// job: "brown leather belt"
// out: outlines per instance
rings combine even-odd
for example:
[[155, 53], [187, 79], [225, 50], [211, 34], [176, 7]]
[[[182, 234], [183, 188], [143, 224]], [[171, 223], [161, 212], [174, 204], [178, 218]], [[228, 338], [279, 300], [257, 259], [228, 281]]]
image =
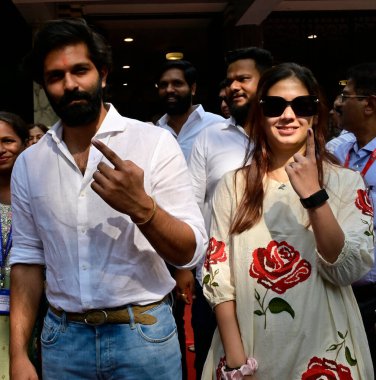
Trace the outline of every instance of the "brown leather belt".
[[[64, 312], [68, 321], [86, 323], [87, 325], [98, 326], [106, 323], [113, 324], [128, 324], [131, 320], [127, 307], [125, 306], [117, 308], [99, 309], [95, 309], [82, 313], [65, 312], [57, 309], [50, 305], [50, 309], [56, 316], [62, 317]], [[168, 297], [166, 296], [160, 301], [143, 306], [137, 305], [132, 305], [131, 307], [133, 314], [133, 322], [147, 325], [151, 325], [157, 322], [157, 318], [154, 316], [149, 314], [145, 314], [145, 312], [155, 307], [163, 302]]]

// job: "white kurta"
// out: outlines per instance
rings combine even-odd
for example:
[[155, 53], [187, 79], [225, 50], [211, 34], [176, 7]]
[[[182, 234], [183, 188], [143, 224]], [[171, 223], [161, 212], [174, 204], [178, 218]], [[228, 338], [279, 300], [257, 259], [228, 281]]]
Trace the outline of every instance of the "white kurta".
[[[326, 176], [325, 187], [330, 197], [328, 202], [345, 234], [345, 245], [337, 261], [332, 264], [325, 261], [317, 251], [312, 229], [308, 225], [308, 216], [290, 183], [282, 184], [269, 179], [265, 186], [264, 211], [261, 221], [249, 230], [238, 235], [228, 237], [228, 231], [236, 206], [236, 198], [240, 201], [243, 185], [242, 176], [238, 174], [237, 195], [234, 189], [233, 173], [226, 174], [219, 184], [214, 197], [211, 239], [204, 267], [204, 293], [212, 306], [231, 300], [236, 300], [237, 316], [246, 355], [255, 357], [260, 367], [253, 378], [260, 380], [287, 380], [329, 378], [328, 373], [335, 374], [333, 378], [365, 380], [373, 379], [372, 363], [361, 318], [350, 284], [372, 268], [373, 260], [372, 222], [372, 211], [364, 191], [364, 183], [359, 173], [331, 166], [326, 168], [330, 174]], [[217, 330], [214, 336], [205, 366], [202, 379], [215, 379], [218, 366], [225, 353]]]

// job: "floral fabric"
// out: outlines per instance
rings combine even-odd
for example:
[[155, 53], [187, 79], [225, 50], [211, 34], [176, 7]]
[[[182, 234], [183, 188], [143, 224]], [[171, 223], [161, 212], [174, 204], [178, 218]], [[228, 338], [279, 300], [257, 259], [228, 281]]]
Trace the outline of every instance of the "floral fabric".
[[[329, 195], [329, 203], [345, 234], [345, 244], [336, 262], [332, 263], [325, 261], [316, 248], [313, 231], [309, 223], [307, 212], [301, 205], [298, 197], [289, 183], [282, 184], [268, 179], [265, 183], [264, 214], [260, 222], [249, 230], [238, 235], [229, 236], [228, 230], [244, 185], [241, 174], [237, 175], [235, 188], [233, 171], [224, 176], [217, 188], [214, 198], [211, 238], [203, 270], [203, 280], [204, 294], [212, 306], [231, 300], [235, 300], [239, 326], [246, 355], [254, 357], [260, 366], [253, 378], [260, 380], [336, 379], [353, 380], [373, 379], [373, 369], [360, 313], [350, 285], [369, 271], [373, 263], [373, 236], [368, 232], [368, 226], [372, 224], [373, 211], [365, 190], [364, 182], [359, 173], [332, 166], [326, 166], [325, 187]], [[216, 330], [205, 366], [202, 380], [216, 379], [225, 360], [225, 356], [219, 335]]]

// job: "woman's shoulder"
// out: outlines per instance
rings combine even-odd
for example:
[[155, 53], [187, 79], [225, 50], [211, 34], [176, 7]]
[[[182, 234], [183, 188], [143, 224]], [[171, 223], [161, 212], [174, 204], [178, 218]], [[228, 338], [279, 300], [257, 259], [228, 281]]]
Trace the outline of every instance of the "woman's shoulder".
[[351, 200], [354, 195], [358, 189], [362, 189], [366, 188], [364, 180], [359, 172], [354, 170], [337, 165], [331, 164], [326, 164], [324, 167], [324, 186], [330, 194], [331, 192], [330, 197], [335, 197], [332, 199], [339, 199], [346, 202], [346, 200]]
[[348, 168], [343, 167], [343, 166], [331, 163], [324, 163], [324, 174], [326, 181], [330, 183], [332, 182], [339, 183], [342, 185], [349, 182], [351, 183], [358, 179], [362, 178], [359, 172], [355, 170]]

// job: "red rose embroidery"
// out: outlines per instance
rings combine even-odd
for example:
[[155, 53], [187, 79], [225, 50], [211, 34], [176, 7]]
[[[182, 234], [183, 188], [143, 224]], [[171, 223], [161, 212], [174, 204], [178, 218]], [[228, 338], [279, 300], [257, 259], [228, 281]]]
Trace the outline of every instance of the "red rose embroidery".
[[223, 262], [227, 260], [227, 256], [225, 250], [225, 243], [221, 241], [217, 241], [216, 239], [212, 237], [209, 242], [209, 245], [206, 253], [206, 257], [205, 261], [204, 266], [206, 270], [209, 270], [211, 264], [216, 264], [219, 262]]
[[349, 368], [332, 360], [324, 358], [313, 357], [309, 362], [307, 371], [302, 374], [301, 380], [317, 380], [321, 379], [340, 380], [351, 380], [353, 379]]
[[284, 241], [279, 243], [276, 241], [271, 241], [266, 248], [259, 248], [253, 251], [253, 261], [250, 267], [249, 273], [252, 277], [256, 278], [258, 283], [262, 284], [266, 289], [271, 289], [277, 293], [282, 294], [288, 289], [293, 287], [297, 284], [306, 280], [309, 276], [311, 272], [311, 267], [310, 263], [303, 259], [301, 257], [298, 251]]
[[373, 216], [373, 209], [372, 204], [368, 195], [366, 191], [362, 189], [358, 189], [357, 192], [357, 197], [355, 201], [355, 204], [357, 208], [361, 210], [364, 215]]

